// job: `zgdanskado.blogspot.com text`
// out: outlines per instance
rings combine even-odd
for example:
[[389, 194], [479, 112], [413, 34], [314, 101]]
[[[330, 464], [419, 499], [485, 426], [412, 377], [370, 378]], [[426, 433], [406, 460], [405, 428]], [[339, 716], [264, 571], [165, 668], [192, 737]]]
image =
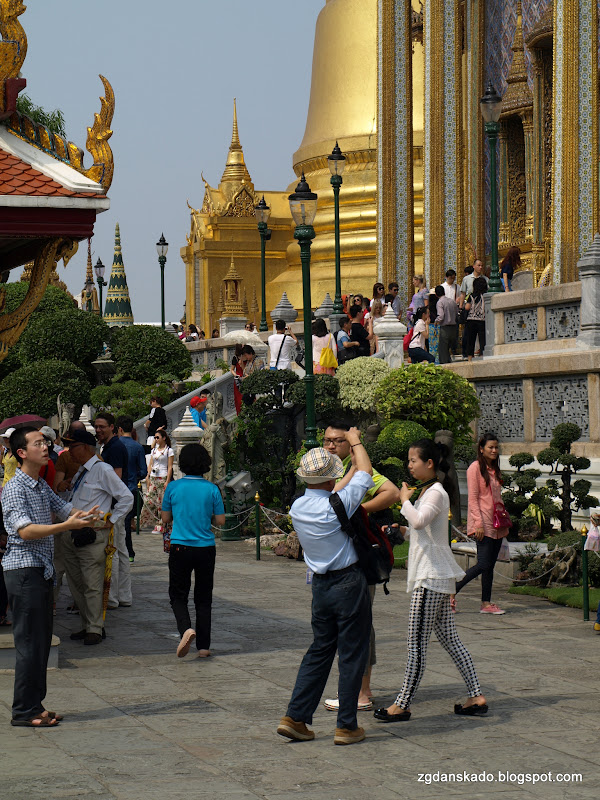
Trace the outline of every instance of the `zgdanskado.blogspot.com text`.
[[549, 772], [535, 773], [513, 772], [509, 770], [499, 770], [494, 772], [470, 772], [466, 771], [453, 773], [438, 772], [428, 773], [418, 773], [417, 781], [428, 785], [442, 783], [478, 784], [505, 783], [511, 783], [521, 785], [532, 784], [530, 785], [549, 783], [582, 783], [582, 773], [559, 773]]

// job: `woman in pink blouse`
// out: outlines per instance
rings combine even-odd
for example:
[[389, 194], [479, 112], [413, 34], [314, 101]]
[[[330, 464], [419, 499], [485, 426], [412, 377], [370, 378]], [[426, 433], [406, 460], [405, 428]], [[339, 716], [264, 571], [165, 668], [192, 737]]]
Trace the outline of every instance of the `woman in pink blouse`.
[[494, 569], [503, 539], [508, 533], [508, 528], [493, 528], [494, 505], [502, 502], [501, 492], [502, 480], [498, 461], [499, 447], [496, 435], [488, 432], [483, 435], [478, 444], [478, 458], [467, 469], [468, 501], [467, 534], [474, 537], [477, 543], [477, 564], [467, 570], [465, 577], [455, 586], [457, 593], [468, 583], [481, 574], [482, 600], [480, 613], [499, 615], [506, 612], [490, 601], [491, 597]]

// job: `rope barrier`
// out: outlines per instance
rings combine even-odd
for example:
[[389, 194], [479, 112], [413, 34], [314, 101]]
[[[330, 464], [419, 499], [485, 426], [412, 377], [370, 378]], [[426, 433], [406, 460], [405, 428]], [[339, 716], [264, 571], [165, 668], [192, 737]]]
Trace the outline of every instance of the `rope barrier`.
[[223, 532], [238, 531], [241, 525], [247, 520], [254, 509], [250, 509], [246, 515], [245, 519], [239, 521], [238, 524], [230, 528], [224, 528], [212, 525], [211, 524], [211, 529], [215, 532]]
[[[289, 535], [289, 532], [282, 529], [274, 522], [269, 515], [268, 511], [271, 511], [271, 509], [267, 509], [263, 506], [261, 506], [261, 510], [266, 518], [268, 519], [272, 526], [278, 530], [285, 535]], [[287, 515], [280, 515], [283, 516], [289, 516]]]

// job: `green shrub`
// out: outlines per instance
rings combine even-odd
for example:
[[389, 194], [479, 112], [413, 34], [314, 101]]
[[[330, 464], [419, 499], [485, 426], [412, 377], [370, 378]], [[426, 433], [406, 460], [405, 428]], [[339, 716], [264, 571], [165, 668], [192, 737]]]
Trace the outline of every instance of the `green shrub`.
[[134, 325], [132, 326], [111, 329], [112, 354], [116, 366], [115, 383], [131, 379], [147, 385], [157, 380], [158, 376], [167, 373], [175, 375], [179, 380], [189, 376], [192, 370], [192, 362], [190, 353], [182, 342], [170, 333], [154, 326]]
[[397, 420], [386, 425], [381, 432], [377, 440], [377, 444], [381, 446], [386, 455], [385, 458], [394, 457], [403, 461], [407, 461], [409, 447], [415, 441], [422, 438], [428, 438], [431, 433], [419, 423], [406, 420]]
[[89, 377], [93, 376], [92, 363], [102, 351], [103, 343], [109, 339], [109, 329], [105, 322], [95, 314], [74, 309], [69, 311], [64, 310], [33, 314], [20, 340], [20, 357], [23, 364], [29, 364], [42, 358], [63, 361], [70, 361], [83, 370]]
[[472, 433], [469, 424], [479, 416], [479, 405], [474, 388], [466, 379], [447, 369], [429, 364], [415, 364], [393, 370], [379, 383], [375, 391], [375, 398], [378, 411], [385, 421], [402, 420], [417, 421], [433, 433], [445, 428], [453, 432], [455, 440], [455, 452], [459, 453], [472, 446]]
[[20, 368], [0, 382], [0, 418], [27, 413], [37, 414], [43, 417], [49, 417], [57, 412], [57, 398], [59, 394], [63, 403], [73, 403], [78, 409], [89, 400], [90, 385], [84, 372], [69, 361], [41, 360]]
[[376, 413], [376, 389], [380, 384], [390, 373], [390, 368], [383, 359], [366, 357], [358, 357], [347, 362], [340, 366], [336, 374], [339, 384], [339, 396], [342, 407], [352, 412], [355, 419], [359, 419], [363, 423], [370, 418], [374, 418]]
[[550, 537], [547, 543], [548, 551], [551, 551], [555, 549], [570, 546], [574, 546], [579, 554], [581, 551], [583, 538], [580, 532], [571, 530], [571, 531], [562, 532]]
[[[315, 408], [316, 416], [320, 419], [330, 419], [340, 415], [341, 409], [339, 397], [340, 391], [340, 386], [338, 380], [334, 377], [322, 374], [318, 374], [314, 376], [314, 388]], [[295, 404], [302, 405], [306, 405], [306, 385], [304, 381], [299, 381], [290, 386], [285, 399]]]

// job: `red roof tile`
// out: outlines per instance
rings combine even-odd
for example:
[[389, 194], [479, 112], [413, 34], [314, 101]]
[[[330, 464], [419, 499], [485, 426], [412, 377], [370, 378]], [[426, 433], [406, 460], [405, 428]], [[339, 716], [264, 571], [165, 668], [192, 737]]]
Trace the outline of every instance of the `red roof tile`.
[[83, 198], [89, 198], [97, 196], [93, 193], [79, 193], [68, 190], [59, 183], [13, 155], [0, 150], [0, 195], [6, 195], [11, 194], [23, 196], [49, 196]]

